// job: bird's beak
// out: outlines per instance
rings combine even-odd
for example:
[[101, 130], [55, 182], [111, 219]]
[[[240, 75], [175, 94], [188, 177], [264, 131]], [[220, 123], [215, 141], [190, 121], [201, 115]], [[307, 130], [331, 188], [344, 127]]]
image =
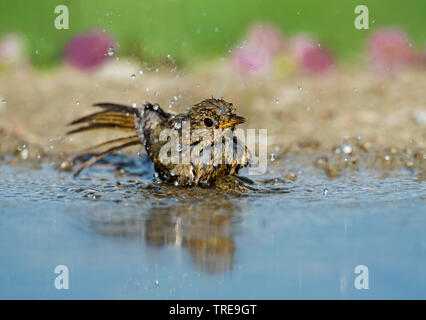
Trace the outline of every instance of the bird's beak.
[[233, 115], [229, 122], [221, 123], [219, 126], [219, 128], [224, 128], [231, 127], [238, 124], [244, 123], [246, 120], [245, 118], [240, 116], [234, 115]]

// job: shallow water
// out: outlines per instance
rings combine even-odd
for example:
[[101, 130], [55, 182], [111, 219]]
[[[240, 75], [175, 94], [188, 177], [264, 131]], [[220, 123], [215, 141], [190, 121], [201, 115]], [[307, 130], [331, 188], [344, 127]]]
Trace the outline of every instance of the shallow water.
[[[426, 298], [426, 182], [414, 173], [403, 169], [384, 174], [373, 169], [344, 172], [339, 178], [330, 179], [320, 170], [306, 167], [300, 162], [281, 167], [278, 160], [270, 169], [267, 176], [255, 177], [252, 191], [242, 192], [195, 188], [185, 189], [152, 182], [152, 166], [146, 161], [117, 155], [84, 172], [81, 177], [74, 178], [70, 172], [60, 172], [52, 165], [45, 163], [35, 170], [30, 164], [0, 165], [0, 298], [128, 298], [132, 299], [181, 298], [210, 299], [363, 298]], [[69, 269], [69, 290], [57, 290], [54, 285], [56, 265], [66, 265]], [[367, 265], [369, 273], [369, 290], [357, 290], [354, 286], [356, 265]], [[289, 166], [297, 175], [296, 181], [280, 178]]]

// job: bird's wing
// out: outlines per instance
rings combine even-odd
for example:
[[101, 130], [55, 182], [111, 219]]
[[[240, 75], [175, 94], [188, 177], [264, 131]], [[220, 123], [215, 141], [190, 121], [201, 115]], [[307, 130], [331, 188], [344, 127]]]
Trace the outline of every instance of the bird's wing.
[[[93, 157], [81, 165], [79, 170], [74, 174], [77, 175], [84, 169], [92, 165], [107, 155], [131, 146], [142, 144], [139, 138], [136, 134], [135, 120], [141, 117], [142, 110], [137, 108], [111, 103], [98, 103], [93, 106], [102, 108], [104, 110], [80, 118], [73, 121], [68, 125], [80, 125], [80, 127], [69, 131], [67, 134], [72, 134], [91, 130], [106, 129], [113, 129], [133, 133], [133, 135], [127, 137], [123, 137], [107, 141], [86, 149], [84, 153], [99, 148], [109, 146], [110, 148]], [[67, 161], [71, 163], [83, 153], [79, 154]]]

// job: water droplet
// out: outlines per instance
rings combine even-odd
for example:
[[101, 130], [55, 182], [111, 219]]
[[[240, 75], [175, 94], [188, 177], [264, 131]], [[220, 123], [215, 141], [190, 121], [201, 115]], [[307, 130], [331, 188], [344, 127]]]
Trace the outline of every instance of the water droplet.
[[137, 108], [137, 104], [135, 103], [133, 103], [132, 106], [133, 108]]
[[275, 104], [279, 104], [280, 103], [279, 99], [276, 99], [275, 102]]
[[159, 286], [159, 281], [157, 280], [154, 281], [155, 286], [159, 287], [157, 286]]
[[175, 186], [179, 186], [179, 182], [177, 181], [175, 181], [174, 184]]
[[328, 195], [329, 191], [327, 188], [324, 188], [323, 191], [323, 195], [326, 196]]
[[135, 73], [134, 75], [133, 73], [131, 76], [132, 79], [135, 79], [136, 77]]
[[353, 89], [353, 93], [354, 91], [355, 93], [358, 92], [358, 88], [356, 87], [354, 87]]
[[2, 104], [6, 104], [8, 102], [4, 99], [2, 99], [1, 102]]
[[154, 96], [157, 97], [158, 97], [159, 93], [156, 91], [155, 93], [154, 91]]
[[385, 155], [384, 159], [387, 161], [391, 160], [390, 159], [390, 156], [389, 155]]
[[345, 141], [344, 143], [343, 141], [342, 147], [342, 151], [346, 154], [351, 154], [353, 151], [352, 147], [349, 142]]
[[76, 105], [80, 105], [80, 101], [76, 101]]
[[273, 153], [271, 153], [270, 156], [270, 160], [271, 162], [275, 161], [276, 157], [277, 156]]
[[309, 107], [310, 106], [306, 107], [306, 111], [308, 111], [308, 112], [312, 109]]
[[37, 50], [35, 50], [35, 54], [38, 54], [40, 52]]
[[217, 32], [219, 32], [219, 28], [217, 27], [215, 27], [214, 31]]
[[302, 85], [298, 85], [298, 90], [301, 91], [302, 91], [303, 87], [302, 89]]
[[319, 47], [321, 47], [321, 44], [319, 43], [316, 45]]
[[144, 74], [144, 71], [141, 69], [139, 69], [138, 72], [141, 76], [142, 75]]
[[24, 161], [25, 160], [28, 158], [29, 153], [28, 149], [25, 149], [21, 151], [21, 157]]
[[112, 47], [110, 47], [107, 52], [108, 56], [112, 57], [112, 55], [113, 57], [115, 53], [115, 49]]

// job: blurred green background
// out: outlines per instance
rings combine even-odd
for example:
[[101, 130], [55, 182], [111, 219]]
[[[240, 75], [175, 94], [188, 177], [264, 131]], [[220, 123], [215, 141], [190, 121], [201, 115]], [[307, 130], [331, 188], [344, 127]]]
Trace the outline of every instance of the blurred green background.
[[[333, 50], [338, 59], [345, 61], [352, 61], [358, 58], [365, 46], [366, 37], [377, 28], [393, 26], [399, 27], [407, 33], [414, 46], [423, 46], [425, 42], [426, 20], [426, 0], [410, 0], [400, 1], [378, 0], [367, 1], [337, 0], [322, 1], [314, 0], [282, 1], [276, 0], [143, 0], [89, 0], [58, 1], [54, 0], [32, 1], [1, 0], [0, 5], [0, 36], [10, 32], [17, 32], [23, 35], [27, 43], [27, 49], [32, 61], [39, 66], [51, 66], [60, 61], [66, 43], [74, 35], [93, 29], [104, 29], [115, 37], [118, 43], [117, 50], [118, 55], [134, 56], [146, 61], [154, 62], [169, 54], [173, 55], [180, 64], [197, 63], [204, 60], [227, 55], [229, 50], [242, 40], [248, 27], [255, 22], [270, 22], [280, 27], [285, 35], [290, 35], [300, 32], [309, 32]], [[355, 5], [363, 4], [369, 6], [370, 22], [370, 30], [358, 30], [354, 29]], [[54, 28], [55, 7], [61, 4], [67, 5], [70, 13], [70, 30], [58, 30]]]

